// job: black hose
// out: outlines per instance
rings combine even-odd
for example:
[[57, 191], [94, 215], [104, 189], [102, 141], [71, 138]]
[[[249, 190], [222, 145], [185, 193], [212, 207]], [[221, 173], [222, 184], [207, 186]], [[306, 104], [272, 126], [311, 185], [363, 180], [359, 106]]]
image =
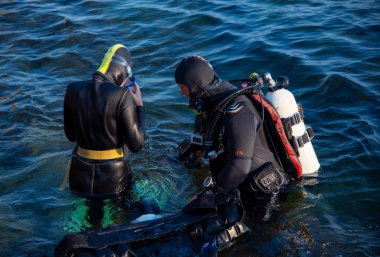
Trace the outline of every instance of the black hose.
[[257, 83], [257, 78], [245, 78], [243, 79], [237, 79], [233, 80], [229, 80], [227, 81], [231, 83], [238, 82], [242, 82], [253, 83]]
[[[211, 148], [212, 144], [212, 140], [215, 130], [215, 128], [222, 114], [224, 114], [231, 101], [237, 97], [244, 94], [253, 94], [258, 93], [257, 83], [253, 86], [250, 86], [239, 90], [233, 93], [227, 97], [221, 102], [218, 104], [213, 114], [209, 128], [207, 131], [205, 139], [205, 155], [207, 155]], [[252, 83], [252, 80], [248, 81]], [[235, 80], [238, 81], [243, 81], [241, 80]], [[207, 157], [209, 156], [204, 156]]]

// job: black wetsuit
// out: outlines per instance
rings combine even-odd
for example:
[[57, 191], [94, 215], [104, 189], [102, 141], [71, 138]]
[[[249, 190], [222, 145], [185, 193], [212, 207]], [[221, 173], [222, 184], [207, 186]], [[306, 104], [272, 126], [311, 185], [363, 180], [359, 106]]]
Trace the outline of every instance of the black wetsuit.
[[[263, 122], [259, 114], [248, 97], [244, 95], [235, 98], [230, 105], [223, 119], [219, 124], [213, 140], [213, 148], [218, 151], [222, 145], [224, 149], [223, 153], [219, 154], [215, 159], [210, 160], [210, 170], [220, 186], [227, 191], [241, 185], [245, 180], [249, 174], [260, 168], [266, 163], [271, 163], [281, 171], [281, 168], [279, 164], [263, 127]], [[217, 94], [213, 97], [218, 100], [211, 100], [210, 108], [206, 109], [206, 115], [213, 112], [215, 107], [223, 98]], [[233, 92], [232, 87], [228, 82], [224, 82], [219, 88], [227, 88], [229, 92]], [[218, 138], [223, 138], [221, 143]], [[218, 132], [225, 130], [222, 134]]]
[[[64, 104], [64, 129], [67, 137], [71, 142], [76, 142], [79, 147], [90, 150], [107, 150], [120, 148], [124, 148], [124, 154], [126, 154], [125, 146], [133, 152], [139, 152], [143, 145], [145, 136], [144, 115], [144, 108], [135, 106], [130, 92], [126, 89], [118, 86], [110, 82], [107, 77], [100, 73], [96, 73], [92, 80], [72, 83], [68, 86], [65, 97]], [[72, 192], [84, 197], [97, 198], [108, 198], [119, 195], [127, 188], [130, 181], [130, 168], [126, 157], [119, 158], [108, 160], [95, 160], [84, 158], [76, 154], [76, 149], [74, 149], [71, 165], [70, 174], [70, 188]]]

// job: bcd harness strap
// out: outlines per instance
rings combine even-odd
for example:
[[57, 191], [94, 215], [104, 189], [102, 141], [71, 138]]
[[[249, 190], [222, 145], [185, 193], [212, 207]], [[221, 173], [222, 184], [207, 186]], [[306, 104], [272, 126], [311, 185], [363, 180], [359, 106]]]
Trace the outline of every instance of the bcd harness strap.
[[82, 148], [79, 145], [77, 149], [77, 154], [82, 157], [89, 159], [96, 160], [104, 160], [115, 159], [120, 158], [124, 156], [124, 152], [122, 148], [119, 148], [107, 150], [90, 150]]
[[310, 142], [313, 137], [314, 137], [314, 133], [311, 127], [308, 127], [303, 135], [296, 137], [291, 137], [290, 140], [289, 140], [297, 154], [298, 157], [300, 155], [299, 150], [299, 148], [303, 147], [306, 143]]
[[289, 139], [292, 133], [287, 133], [287, 129], [285, 129], [277, 111], [274, 106], [263, 97], [257, 94], [251, 94], [250, 97], [253, 104], [259, 112], [260, 116], [266, 118], [263, 119], [265, 128], [268, 132], [269, 138], [275, 151], [276, 155], [279, 160], [284, 171], [292, 177], [296, 179], [300, 178], [302, 174], [302, 167], [300, 162], [297, 157], [297, 153]]
[[304, 118], [304, 113], [301, 104], [298, 104], [298, 112], [294, 113], [292, 116], [285, 118], [281, 118], [281, 121], [284, 127], [287, 136], [295, 151], [298, 157], [300, 155], [299, 150], [300, 147], [303, 147], [306, 143], [310, 142], [313, 137], [314, 137], [314, 133], [311, 127], [308, 127], [303, 135], [296, 137], [292, 136], [292, 126], [299, 124]]
[[285, 129], [287, 129], [291, 130], [291, 128], [292, 126], [300, 123], [304, 118], [304, 112], [302, 107], [301, 104], [298, 104], [298, 112], [296, 112], [291, 116], [287, 118], [281, 118], [281, 122], [282, 122]]

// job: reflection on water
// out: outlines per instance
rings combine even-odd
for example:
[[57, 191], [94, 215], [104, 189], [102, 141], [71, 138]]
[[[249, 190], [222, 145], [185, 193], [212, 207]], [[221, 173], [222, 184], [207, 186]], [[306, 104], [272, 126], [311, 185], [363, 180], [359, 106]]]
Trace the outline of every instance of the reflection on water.
[[97, 203], [91, 203], [90, 204], [88, 200], [77, 198], [74, 199], [71, 209], [65, 214], [66, 224], [63, 229], [68, 232], [77, 232], [92, 228], [104, 228], [109, 226], [113, 224], [119, 224], [128, 221], [120, 218], [122, 211], [118, 205], [113, 201], [109, 200], [105, 200], [103, 204]]
[[76, 199], [73, 203], [73, 208], [65, 215], [67, 220], [68, 220], [68, 224], [64, 227], [64, 230], [70, 232], [77, 232], [82, 230], [83, 229], [92, 227], [91, 226], [91, 225], [88, 221], [87, 217], [88, 213], [88, 207], [86, 204], [86, 200], [84, 199]]

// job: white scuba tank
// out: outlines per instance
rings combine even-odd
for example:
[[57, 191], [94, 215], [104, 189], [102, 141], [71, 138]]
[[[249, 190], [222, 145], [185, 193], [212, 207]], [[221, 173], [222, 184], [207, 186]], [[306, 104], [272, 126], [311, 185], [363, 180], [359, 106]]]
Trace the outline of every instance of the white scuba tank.
[[[265, 75], [269, 85], [269, 91], [265, 96], [268, 101], [275, 107], [281, 119], [282, 118], [287, 118], [291, 117], [297, 113], [299, 114], [299, 110], [294, 95], [288, 90], [284, 88], [288, 83], [288, 81], [278, 81], [277, 83], [271, 78], [269, 73], [266, 73]], [[308, 141], [298, 148], [299, 154], [298, 158], [301, 164], [302, 168], [302, 175], [317, 175], [320, 165], [310, 139]], [[299, 119], [299, 123], [292, 125], [292, 136], [296, 138], [303, 136], [306, 132], [308, 139], [309, 137], [303, 119]]]

